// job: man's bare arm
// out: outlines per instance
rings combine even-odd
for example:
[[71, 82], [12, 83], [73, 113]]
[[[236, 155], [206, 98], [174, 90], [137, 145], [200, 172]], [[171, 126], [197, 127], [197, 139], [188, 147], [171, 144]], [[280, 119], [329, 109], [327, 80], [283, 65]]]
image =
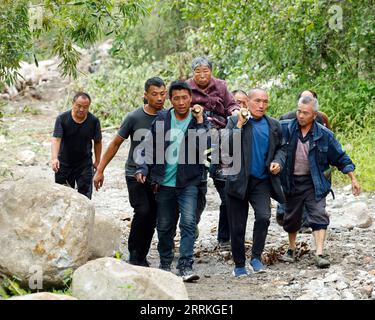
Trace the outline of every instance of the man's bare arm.
[[93, 165], [96, 170], [99, 164], [101, 159], [102, 145], [102, 140], [98, 140], [100, 141], [94, 141], [94, 149], [95, 161]]
[[60, 150], [61, 140], [62, 140], [61, 138], [53, 137], [52, 136], [51, 143], [51, 166], [53, 171], [56, 172], [60, 169], [60, 164], [58, 159], [58, 155]]
[[97, 191], [102, 187], [104, 180], [104, 174], [103, 174], [106, 167], [116, 154], [117, 153], [119, 148], [125, 139], [117, 135], [110, 143], [105, 152], [98, 166], [97, 165], [97, 170], [94, 177], [94, 185]]

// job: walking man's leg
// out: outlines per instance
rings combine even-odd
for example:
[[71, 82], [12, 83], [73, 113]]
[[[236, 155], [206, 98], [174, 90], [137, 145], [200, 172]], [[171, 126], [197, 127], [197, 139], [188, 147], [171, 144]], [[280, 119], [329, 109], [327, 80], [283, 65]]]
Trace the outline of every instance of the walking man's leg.
[[130, 255], [129, 262], [136, 265], [149, 266], [146, 258], [149, 251], [156, 224], [156, 204], [154, 195], [148, 183], [144, 184], [138, 183], [134, 177], [127, 176], [126, 179], [128, 190], [130, 203], [134, 210], [134, 212], [128, 242], [128, 247]]
[[[174, 244], [174, 238], [176, 231], [176, 212], [178, 204], [177, 199], [176, 188], [170, 187], [165, 187], [161, 186], [160, 189], [156, 195], [155, 198], [157, 206], [157, 222], [158, 244], [158, 250], [160, 258], [160, 268], [167, 271], [171, 271], [171, 266], [174, 256], [173, 250]], [[196, 205], [193, 211], [193, 216], [195, 213]], [[194, 225], [195, 223], [195, 215], [194, 217]]]
[[76, 180], [78, 192], [84, 195], [91, 200], [93, 187], [92, 188], [93, 183], [93, 179], [94, 173], [92, 164], [86, 164], [74, 169], [75, 180]]
[[251, 261], [250, 264], [254, 272], [265, 272], [265, 267], [262, 262], [262, 258], [261, 258], [264, 248], [268, 232], [268, 228], [270, 223], [271, 212], [270, 203], [270, 199], [271, 185], [269, 179], [261, 180], [255, 178], [251, 178], [250, 181], [249, 199], [252, 206], [254, 210], [255, 218], [253, 230], [253, 241]]
[[227, 201], [228, 215], [230, 228], [231, 242], [231, 246], [235, 268], [232, 274], [236, 277], [240, 277], [248, 275], [245, 266], [246, 261], [245, 250], [245, 236], [249, 205], [247, 199], [243, 200], [227, 195]]
[[193, 262], [193, 258], [196, 226], [195, 211], [197, 200], [198, 192], [198, 188], [195, 186], [189, 186], [177, 191], [177, 195], [180, 212], [180, 223], [179, 225], [181, 234], [180, 247], [180, 255], [177, 268], [179, 269], [179, 272], [185, 282], [197, 280], [199, 279], [199, 276], [194, 273], [192, 268]]

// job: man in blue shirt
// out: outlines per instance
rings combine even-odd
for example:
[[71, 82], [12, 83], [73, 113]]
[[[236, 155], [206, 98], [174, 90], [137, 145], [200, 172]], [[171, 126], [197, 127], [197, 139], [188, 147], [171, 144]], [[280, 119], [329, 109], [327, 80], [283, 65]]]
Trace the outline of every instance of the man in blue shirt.
[[[249, 91], [249, 110], [243, 109], [235, 116], [229, 118], [225, 140], [228, 139], [236, 144], [234, 137], [240, 134], [241, 153], [239, 161], [241, 162], [239, 173], [228, 174], [226, 183], [228, 214], [230, 227], [232, 251], [235, 264], [233, 275], [237, 277], [248, 276], [245, 266], [245, 236], [249, 205], [250, 202], [254, 210], [255, 218], [253, 230], [253, 243], [250, 264], [254, 272], [265, 272], [265, 267], [260, 259], [264, 248], [271, 215], [270, 196], [282, 204], [285, 200], [281, 187], [279, 175], [285, 161], [285, 155], [281, 127], [278, 121], [265, 115], [268, 105], [268, 95], [264, 90], [257, 88]], [[245, 117], [243, 112], [250, 112], [250, 117]]]
[[[198, 189], [204, 169], [203, 154], [202, 150], [207, 149], [207, 145], [201, 145], [202, 141], [207, 142], [209, 123], [200, 106], [194, 106], [195, 113], [190, 111], [190, 106], [192, 99], [191, 89], [185, 81], [175, 81], [170, 85], [169, 95], [173, 108], [159, 113], [152, 126], [150, 134], [146, 135], [145, 144], [144, 159], [138, 159], [136, 178], [140, 183], [145, 183], [147, 177], [154, 189], [157, 208], [158, 249], [160, 257], [160, 268], [167, 271], [171, 271], [171, 266], [174, 256], [173, 249], [176, 230], [176, 212], [180, 212], [180, 222], [179, 226], [181, 233], [180, 248], [180, 254], [177, 267], [179, 274], [185, 282], [198, 280], [199, 276], [193, 272], [193, 254], [195, 238]], [[160, 161], [160, 150], [164, 151], [165, 161]]]

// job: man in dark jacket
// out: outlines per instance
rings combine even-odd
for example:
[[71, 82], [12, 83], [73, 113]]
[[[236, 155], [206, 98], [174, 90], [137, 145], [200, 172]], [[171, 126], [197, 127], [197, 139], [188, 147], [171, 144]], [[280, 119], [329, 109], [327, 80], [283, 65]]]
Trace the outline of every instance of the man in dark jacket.
[[143, 162], [139, 158], [136, 177], [138, 182], [145, 183], [147, 175], [156, 194], [157, 214], [158, 249], [160, 257], [160, 268], [170, 272], [173, 259], [174, 238], [176, 231], [176, 213], [178, 207], [180, 216], [180, 222], [179, 226], [181, 231], [180, 254], [177, 268], [184, 282], [198, 280], [199, 276], [193, 272], [193, 252], [195, 239], [196, 221], [196, 213], [198, 190], [204, 168], [203, 151], [207, 149], [209, 123], [203, 112], [203, 108], [194, 108], [194, 112], [190, 111], [192, 95], [189, 85], [183, 81], [175, 81], [170, 85], [169, 95], [173, 108], [159, 113], [152, 126], [150, 134], [145, 137], [145, 150]]
[[[229, 170], [226, 185], [228, 213], [230, 223], [231, 241], [233, 257], [235, 263], [234, 276], [239, 277], [248, 275], [245, 265], [245, 235], [249, 206], [249, 202], [254, 209], [255, 217], [253, 232], [253, 243], [250, 264], [254, 272], [265, 272], [265, 267], [260, 260], [264, 247], [271, 216], [270, 200], [271, 196], [281, 204], [285, 201], [279, 178], [279, 174], [283, 167], [285, 159], [285, 155], [281, 127], [278, 121], [265, 115], [268, 105], [268, 94], [262, 89], [255, 88], [249, 92], [249, 110], [243, 109], [235, 116], [229, 118], [224, 138], [224, 144], [229, 144], [229, 154], [240, 154], [240, 159], [236, 160], [235, 155], [233, 161], [240, 161], [239, 170], [235, 173]], [[245, 116], [243, 112], [250, 112], [249, 118]], [[240, 153], [237, 146], [235, 146], [237, 140], [240, 145]], [[234, 162], [232, 167], [236, 167]]]
[[[318, 111], [315, 121], [323, 125], [329, 129], [332, 130], [328, 117], [324, 112]], [[276, 214], [276, 219], [277, 223], [281, 226], [283, 225], [283, 218], [285, 211], [285, 205], [278, 204]], [[304, 208], [303, 212], [303, 216], [301, 228], [298, 232], [305, 233], [311, 233], [311, 229], [308, 224], [306, 217], [306, 211]], [[303, 90], [297, 95], [297, 103], [301, 97], [308, 96], [313, 98], [318, 99], [317, 92], [310, 90]], [[296, 119], [297, 115], [296, 111], [292, 111], [286, 113], [281, 116], [279, 120]]]
[[295, 262], [296, 239], [297, 233], [301, 226], [302, 212], [304, 205], [307, 210], [307, 218], [315, 239], [316, 249], [315, 264], [320, 268], [329, 267], [330, 262], [323, 254], [323, 249], [327, 226], [329, 225], [329, 218], [326, 212], [326, 197], [331, 188], [331, 182], [325, 175], [330, 165], [335, 166], [342, 172], [351, 178], [353, 195], [358, 195], [360, 191], [360, 186], [353, 173], [355, 166], [349, 157], [345, 152], [330, 130], [316, 122], [317, 112], [317, 99], [310, 97], [301, 97], [298, 103], [297, 119], [285, 120], [281, 121], [284, 138], [287, 144], [287, 155], [285, 167], [282, 173], [282, 184], [286, 199], [285, 211], [283, 227], [289, 237], [289, 248], [281, 260], [287, 262]]

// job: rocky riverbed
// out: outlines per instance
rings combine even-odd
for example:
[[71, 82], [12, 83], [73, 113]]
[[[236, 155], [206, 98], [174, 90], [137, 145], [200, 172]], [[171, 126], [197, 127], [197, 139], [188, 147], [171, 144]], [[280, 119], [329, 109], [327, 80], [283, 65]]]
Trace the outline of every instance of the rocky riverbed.
[[[321, 270], [316, 268], [313, 261], [313, 253], [314, 247], [311, 234], [298, 234], [300, 257], [298, 263], [288, 264], [278, 262], [277, 257], [287, 248], [287, 235], [275, 220], [275, 203], [273, 203], [272, 218], [265, 250], [265, 258], [269, 264], [267, 272], [263, 274], [252, 274], [246, 278], [236, 279], [231, 276], [233, 265], [230, 251], [223, 251], [218, 248], [216, 239], [218, 219], [219, 196], [210, 180], [206, 208], [199, 225], [200, 235], [196, 242], [194, 267], [201, 277], [198, 282], [186, 284], [187, 291], [190, 299], [224, 300], [229, 299], [375, 299], [375, 227], [372, 222], [375, 218], [375, 194], [363, 194], [356, 198], [350, 194], [350, 187], [334, 187], [336, 198], [327, 197], [327, 209], [330, 215], [331, 223], [326, 242], [326, 249], [332, 263], [330, 268]], [[59, 111], [57, 106], [59, 99], [64, 99], [69, 90], [68, 82], [63, 83], [58, 79], [52, 79], [39, 88], [42, 99], [24, 98], [17, 99], [8, 103], [8, 113], [3, 120], [0, 135], [0, 192], [7, 190], [15, 180], [26, 177], [37, 180], [43, 178], [53, 181], [53, 173], [49, 166], [50, 150], [50, 140], [55, 118]], [[106, 170], [103, 188], [98, 192], [94, 191], [93, 202], [97, 214], [107, 216], [120, 226], [122, 233], [119, 251], [127, 255], [126, 245], [133, 212], [129, 204], [124, 176], [124, 165], [129, 144], [125, 142]], [[246, 237], [247, 254], [250, 254], [251, 244], [252, 228], [254, 217], [250, 209]], [[153, 268], [158, 266], [157, 239], [155, 235], [149, 258]], [[115, 134], [117, 130], [106, 130], [103, 134], [105, 147]], [[36, 112], [25, 112], [26, 105]], [[177, 249], [179, 235], [175, 238]]]

